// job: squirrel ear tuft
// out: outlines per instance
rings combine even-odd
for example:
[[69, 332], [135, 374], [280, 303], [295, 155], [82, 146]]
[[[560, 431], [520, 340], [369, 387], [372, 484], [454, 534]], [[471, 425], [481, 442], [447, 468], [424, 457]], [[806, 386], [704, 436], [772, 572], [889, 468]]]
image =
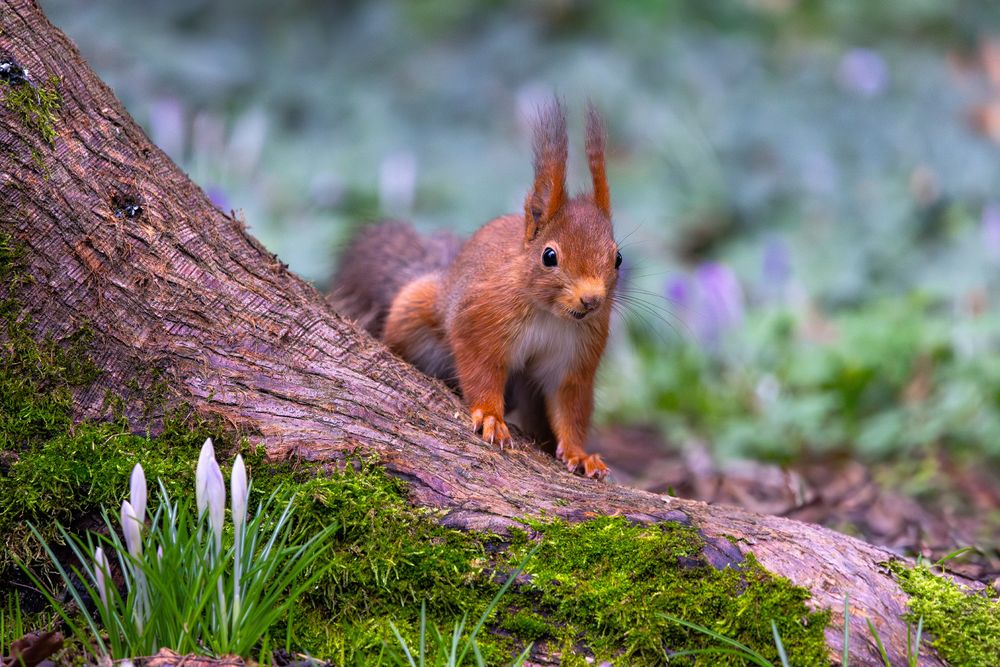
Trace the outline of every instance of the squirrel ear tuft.
[[551, 220], [564, 204], [566, 199], [565, 188], [566, 165], [568, 153], [568, 142], [565, 117], [558, 99], [554, 100], [540, 110], [534, 128], [534, 184], [525, 201], [525, 241], [529, 242], [534, 239], [542, 228]]
[[593, 197], [595, 205], [607, 216], [611, 216], [610, 193], [607, 180], [605, 164], [605, 155], [606, 133], [603, 119], [592, 103], [588, 103], [586, 141], [586, 151], [593, 182]]

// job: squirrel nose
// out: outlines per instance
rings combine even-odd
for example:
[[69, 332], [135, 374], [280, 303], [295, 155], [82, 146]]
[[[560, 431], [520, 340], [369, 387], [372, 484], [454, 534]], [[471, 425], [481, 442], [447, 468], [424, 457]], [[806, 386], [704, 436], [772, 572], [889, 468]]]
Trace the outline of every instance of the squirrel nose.
[[603, 297], [596, 295], [589, 295], [580, 297], [580, 302], [585, 311], [589, 312], [599, 307], [603, 301]]

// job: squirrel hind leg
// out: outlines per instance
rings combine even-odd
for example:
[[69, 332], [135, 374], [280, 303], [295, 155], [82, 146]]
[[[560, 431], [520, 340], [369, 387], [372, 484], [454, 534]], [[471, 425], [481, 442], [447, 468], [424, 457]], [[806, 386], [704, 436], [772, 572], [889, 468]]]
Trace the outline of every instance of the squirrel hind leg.
[[437, 301], [441, 286], [441, 273], [430, 273], [419, 277], [405, 284], [393, 300], [386, 320], [383, 339], [389, 348], [425, 373], [446, 381], [453, 380], [455, 374], [453, 358], [446, 341], [444, 329], [437, 314]]
[[393, 302], [401, 289], [408, 283], [427, 274], [446, 270], [460, 250], [462, 244], [460, 238], [448, 232], [441, 232], [424, 238], [408, 223], [390, 220], [361, 228], [342, 249], [337, 262], [338, 268], [331, 281], [329, 301], [339, 313], [352, 319], [374, 336], [384, 338], [386, 318]]

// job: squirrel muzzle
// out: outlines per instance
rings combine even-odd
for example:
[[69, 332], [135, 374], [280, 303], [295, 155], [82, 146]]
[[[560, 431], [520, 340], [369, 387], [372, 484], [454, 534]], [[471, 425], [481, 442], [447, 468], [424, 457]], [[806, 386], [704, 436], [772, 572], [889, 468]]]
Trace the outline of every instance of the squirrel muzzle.
[[592, 312], [598, 310], [603, 304], [606, 298], [606, 288], [603, 280], [596, 278], [586, 278], [575, 281], [568, 291], [569, 293], [565, 302], [565, 306], [571, 316], [578, 320], [582, 319]]

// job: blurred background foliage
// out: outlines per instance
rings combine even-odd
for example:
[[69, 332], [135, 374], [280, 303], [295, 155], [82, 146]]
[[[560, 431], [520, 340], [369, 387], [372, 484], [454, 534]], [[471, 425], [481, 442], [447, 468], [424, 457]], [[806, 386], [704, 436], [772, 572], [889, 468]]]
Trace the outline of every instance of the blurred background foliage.
[[599, 421], [656, 425], [676, 444], [705, 442], [717, 456], [762, 457], [782, 461], [837, 452], [873, 461], [939, 455], [1000, 460], [1000, 323], [996, 293], [1000, 263], [1000, 6], [987, 0], [723, 0], [712, 2], [526, 0], [463, 3], [446, 0], [385, 1], [149, 0], [41, 0], [49, 18], [66, 32], [152, 137], [226, 211], [241, 211], [253, 233], [304, 277], [324, 286], [340, 245], [360, 222], [384, 216], [409, 217], [425, 230], [444, 227], [467, 233], [497, 214], [519, 210], [531, 175], [527, 118], [554, 92], [563, 98], [571, 117], [571, 184], [585, 187], [581, 113], [588, 97], [607, 115], [610, 135], [609, 168], [617, 234], [623, 242], [628, 296], [601, 373]]

